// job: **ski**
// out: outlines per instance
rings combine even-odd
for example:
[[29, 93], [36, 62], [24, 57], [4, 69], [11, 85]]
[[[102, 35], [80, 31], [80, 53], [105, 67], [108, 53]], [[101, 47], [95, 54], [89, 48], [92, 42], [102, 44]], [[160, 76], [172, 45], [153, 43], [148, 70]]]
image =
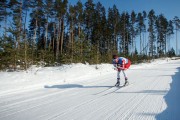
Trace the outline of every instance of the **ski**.
[[132, 84], [129, 84], [129, 81], [127, 84], [120, 86], [113, 86], [114, 88], [118, 88], [114, 90], [107, 93], [102, 96], [104, 96], [114, 93], [120, 89], [121, 89], [130, 85]]
[[[110, 86], [110, 87], [95, 94], [93, 95], [98, 95], [104, 93], [105, 93], [103, 96], [113, 93], [117, 91], [121, 88], [126, 87], [130, 85], [129, 82], [127, 84], [123, 85], [120, 86], [115, 84], [114, 86]], [[111, 89], [112, 89], [112, 90], [111, 91]]]
[[115, 87], [116, 86], [112, 86], [108, 88], [95, 94], [93, 95], [97, 95], [105, 92]]
[[105, 94], [102, 96], [110, 95], [108, 94], [114, 93], [119, 90], [119, 89], [123, 87], [124, 86], [113, 86], [115, 89], [116, 87], [116, 89]]

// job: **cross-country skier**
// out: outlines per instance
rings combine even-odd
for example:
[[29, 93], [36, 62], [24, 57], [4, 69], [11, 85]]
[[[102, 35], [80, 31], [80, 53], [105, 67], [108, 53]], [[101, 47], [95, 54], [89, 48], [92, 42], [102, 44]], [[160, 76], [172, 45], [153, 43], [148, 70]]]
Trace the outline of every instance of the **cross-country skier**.
[[123, 57], [118, 57], [117, 55], [113, 55], [113, 65], [115, 70], [117, 70], [117, 84], [116, 82], [115, 86], [119, 86], [120, 84], [120, 73], [122, 70], [125, 80], [124, 86], [128, 84], [129, 83], [128, 80], [127, 75], [126, 77], [125, 70], [126, 70], [130, 67], [131, 63], [132, 62], [128, 59]]

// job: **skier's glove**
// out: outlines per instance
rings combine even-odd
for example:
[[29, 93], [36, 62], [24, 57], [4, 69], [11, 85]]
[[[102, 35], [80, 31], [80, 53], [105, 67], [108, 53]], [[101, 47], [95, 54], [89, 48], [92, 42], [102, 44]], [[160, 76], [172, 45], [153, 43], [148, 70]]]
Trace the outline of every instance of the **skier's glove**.
[[118, 70], [115, 66], [114, 69], [114, 70]]

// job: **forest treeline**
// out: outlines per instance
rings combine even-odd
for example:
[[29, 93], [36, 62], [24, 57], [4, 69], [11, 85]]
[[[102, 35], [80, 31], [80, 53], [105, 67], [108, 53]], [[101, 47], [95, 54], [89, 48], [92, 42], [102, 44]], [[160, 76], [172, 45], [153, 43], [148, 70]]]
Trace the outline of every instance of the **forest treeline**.
[[[157, 57], [170, 56], [175, 56], [175, 49], [170, 47], [172, 35], [177, 41], [177, 33], [180, 28], [180, 20], [176, 15], [172, 20], [168, 20], [163, 14], [157, 15], [153, 9], [150, 11], [144, 11], [137, 13], [133, 11], [129, 13], [125, 11], [119, 11], [116, 5], [106, 10], [102, 3], [98, 2], [96, 3], [92, 0], [87, 0], [84, 4], [79, 0], [75, 5], [71, 5], [68, 0], [0, 0], [0, 26], [0, 69], [5, 69], [9, 67], [16, 69], [20, 65], [22, 69], [26, 69], [31, 65], [41, 62], [45, 63], [46, 66], [59, 65], [66, 63], [76, 63], [80, 62], [83, 63], [87, 62], [91, 64], [106, 63], [110, 63], [113, 54], [118, 54], [130, 58], [134, 63], [145, 59], [149, 59]], [[176, 53], [178, 48], [176, 47]]]

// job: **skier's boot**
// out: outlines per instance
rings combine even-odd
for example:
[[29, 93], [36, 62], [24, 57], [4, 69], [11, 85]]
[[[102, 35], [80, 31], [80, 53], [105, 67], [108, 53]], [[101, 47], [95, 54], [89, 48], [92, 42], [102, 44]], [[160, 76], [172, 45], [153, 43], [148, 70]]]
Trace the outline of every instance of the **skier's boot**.
[[120, 84], [120, 78], [117, 78], [117, 83], [114, 85], [118, 87]]
[[129, 84], [127, 77], [126, 76], [125, 80], [124, 86], [130, 85]]

